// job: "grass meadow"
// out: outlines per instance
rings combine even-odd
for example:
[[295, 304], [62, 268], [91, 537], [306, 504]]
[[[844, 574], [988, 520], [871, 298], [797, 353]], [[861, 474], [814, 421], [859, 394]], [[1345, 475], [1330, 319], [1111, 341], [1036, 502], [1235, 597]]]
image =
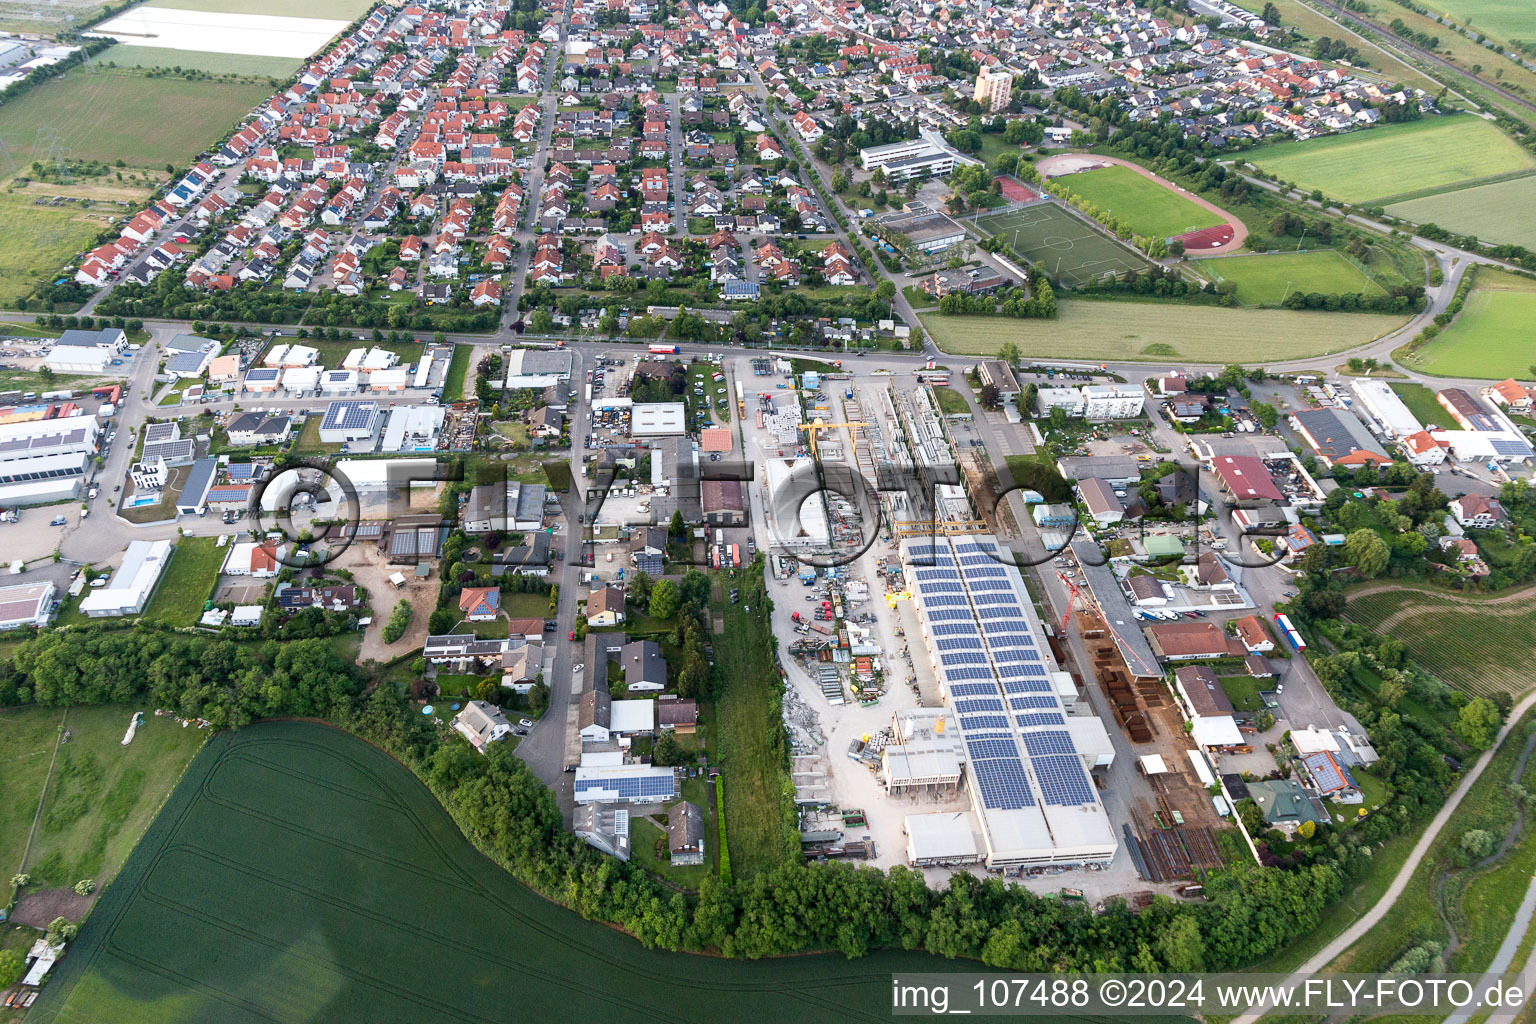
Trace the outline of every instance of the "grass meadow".
[[1515, 38], [1528, 39], [1531, 29], [1531, 10], [1528, 0], [1424, 0], [1423, 6], [1430, 10], [1444, 13], [1462, 24], [1470, 23], [1475, 30], [1505, 41]]
[[1530, 339], [1536, 336], [1536, 283], [1514, 275], [1483, 268], [1459, 315], [1435, 338], [1403, 360], [1414, 369], [1443, 376], [1498, 379], [1529, 376], [1529, 367], [1536, 358]]
[[1515, 244], [1536, 249], [1536, 174], [1449, 191], [1396, 203], [1386, 208], [1388, 214], [1420, 224], [1432, 223], [1458, 233], [1473, 235], [1483, 240]]
[[1246, 305], [1279, 305], [1290, 292], [1333, 294], [1355, 293], [1380, 294], [1384, 291], [1337, 250], [1327, 249], [1297, 253], [1257, 254], [1212, 258], [1196, 262], [1217, 281], [1231, 281], [1237, 285], [1237, 299]]
[[[0, 193], [0, 307], [12, 308], [36, 288], [65, 274], [65, 265], [92, 242], [120, 214], [111, 210], [84, 210], [77, 204], [58, 206], [41, 206], [34, 203], [34, 197], [25, 193]], [[6, 108], [0, 108], [1, 123]]]
[[748, 963], [653, 950], [535, 895], [470, 846], [431, 795], [401, 764], [367, 743], [316, 723], [283, 722], [256, 725], [212, 736], [112, 886], [108, 888], [27, 1018], [34, 1024], [113, 1020], [149, 1024], [203, 1021], [242, 1024], [292, 1019], [348, 1024], [373, 1021], [571, 1019], [572, 979], [580, 979], [581, 1016], [614, 1021], [777, 1019], [834, 1024], [888, 1013], [892, 973], [957, 970], [953, 964], [916, 953], [878, 952], [851, 964], [841, 956], [806, 956]]
[[1151, 237], [1168, 237], [1222, 224], [1222, 218], [1188, 199], [1127, 167], [1110, 166], [1072, 174], [1059, 180], [1074, 193], [1092, 202], [1100, 208], [1129, 223], [1135, 234]]
[[224, 559], [228, 554], [228, 547], [219, 548], [213, 537], [183, 537], [177, 543], [159, 584], [144, 612], [144, 618], [161, 622], [171, 626], [190, 626], [196, 624], [212, 591]]
[[1356, 347], [1398, 328], [1406, 321], [1402, 316], [1281, 310], [1252, 310], [1168, 303], [1061, 298], [1057, 320], [1020, 320], [998, 317], [921, 314], [922, 324], [941, 349], [954, 354], [995, 355], [1006, 341], [1013, 341], [1024, 355], [1054, 358], [1085, 358], [1121, 360], [1180, 358], [1192, 362], [1222, 363], [1231, 361], [1233, 352], [1263, 352], [1265, 360], [1276, 361], [1309, 357]]
[[51, 139], [56, 132], [59, 156], [112, 163], [119, 159], [134, 167], [161, 168], [168, 163], [181, 167], [216, 141], [271, 91], [263, 82], [191, 81], [177, 78], [149, 77], [134, 70], [76, 69], [38, 86], [17, 100], [0, 107], [0, 135], [18, 165], [47, 160], [53, 150]]
[[1427, 387], [1414, 383], [1394, 383], [1389, 385], [1393, 391], [1419, 421], [1421, 425], [1436, 424], [1449, 420], [1449, 414], [1436, 400], [1434, 391]]
[[1469, 115], [1428, 117], [1419, 121], [1365, 129], [1304, 141], [1285, 142], [1252, 151], [1247, 159], [1268, 173], [1293, 182], [1305, 190], [1320, 189], [1329, 197], [1352, 203], [1382, 202], [1411, 193], [1421, 193], [1467, 181], [1536, 168], [1536, 160], [1489, 122]]

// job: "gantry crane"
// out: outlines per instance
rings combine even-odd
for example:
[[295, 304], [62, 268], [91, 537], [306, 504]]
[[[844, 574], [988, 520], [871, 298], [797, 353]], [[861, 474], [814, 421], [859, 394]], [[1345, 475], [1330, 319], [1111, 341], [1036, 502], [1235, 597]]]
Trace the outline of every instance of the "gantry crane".
[[857, 456], [857, 436], [854, 429], [867, 427], [868, 423], [864, 421], [858, 421], [829, 423], [818, 418], [810, 423], [802, 423], [798, 429], [807, 434], [811, 455], [814, 460], [817, 456], [817, 431], [825, 429], [848, 428], [851, 446], [851, 452], [856, 462]]

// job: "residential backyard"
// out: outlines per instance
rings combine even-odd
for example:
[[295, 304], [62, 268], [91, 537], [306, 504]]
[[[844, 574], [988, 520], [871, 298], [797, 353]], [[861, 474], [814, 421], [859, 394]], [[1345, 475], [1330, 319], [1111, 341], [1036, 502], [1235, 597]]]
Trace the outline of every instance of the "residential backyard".
[[191, 626], [197, 622], [212, 591], [224, 559], [228, 553], [227, 547], [217, 547], [215, 537], [183, 537], [178, 542], [156, 590], [144, 612], [144, 618], [173, 626]]

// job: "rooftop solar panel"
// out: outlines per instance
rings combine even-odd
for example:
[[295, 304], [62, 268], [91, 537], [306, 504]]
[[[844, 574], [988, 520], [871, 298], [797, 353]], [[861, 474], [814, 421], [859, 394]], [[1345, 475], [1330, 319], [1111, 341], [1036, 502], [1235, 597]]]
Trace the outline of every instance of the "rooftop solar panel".
[[1047, 804], [1062, 806], [1076, 806], [1096, 802], [1094, 791], [1085, 771], [1080, 756], [1071, 755], [1032, 757], [1031, 763]]
[[961, 726], [968, 731], [983, 729], [1007, 729], [1009, 724], [1006, 717], [1001, 715], [975, 715], [971, 716], [960, 716]]
[[953, 697], [992, 696], [998, 692], [996, 686], [989, 682], [965, 682], [953, 684], [949, 687], [949, 691]]
[[1058, 712], [1031, 712], [1016, 716], [1016, 721], [1020, 727], [1027, 728], [1041, 726], [1065, 726], [1065, 718]]
[[1026, 750], [1033, 757], [1041, 755], [1076, 755], [1076, 750], [1067, 731], [1047, 731], [1022, 734]]
[[1058, 707], [1058, 702], [1054, 696], [1025, 696], [1013, 697], [1009, 698], [1009, 706], [1015, 710], [1026, 709], [1038, 709], [1047, 708], [1054, 709]]
[[985, 806], [994, 809], [1011, 810], [1035, 806], [1035, 801], [1021, 763], [1015, 758], [998, 758], [992, 759], [973, 760], [971, 766]]
[[1010, 694], [1031, 693], [1047, 693], [1052, 692], [1052, 685], [1045, 679], [1029, 679], [1019, 678], [1017, 679], [1004, 679], [1001, 684], [1005, 692]]
[[996, 696], [983, 699], [961, 699], [955, 701], [955, 710], [961, 714], [969, 714], [979, 712], [1000, 712], [1004, 710], [1002, 700]]
[[972, 759], [1007, 758], [1017, 760], [1018, 756], [1017, 749], [1014, 743], [1008, 739], [979, 739], [967, 739], [966, 747]]

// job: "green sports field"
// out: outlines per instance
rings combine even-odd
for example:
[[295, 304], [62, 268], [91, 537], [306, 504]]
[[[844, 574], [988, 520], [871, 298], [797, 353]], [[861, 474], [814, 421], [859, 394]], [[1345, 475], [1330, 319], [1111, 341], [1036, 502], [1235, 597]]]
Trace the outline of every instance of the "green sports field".
[[1486, 241], [1516, 244], [1536, 250], [1536, 173], [1512, 179], [1449, 191], [1393, 204], [1385, 208], [1387, 213], [1419, 224], [1432, 223], [1461, 234], [1469, 234]]
[[135, 1024], [267, 1024], [277, 1021], [353, 1024], [416, 1021], [476, 1022], [598, 1020], [615, 1024], [759, 1019], [841, 1023], [887, 1018], [892, 972], [969, 970], [976, 965], [910, 953], [880, 953], [855, 961], [823, 955], [746, 963], [653, 950], [534, 895], [470, 846], [431, 795], [405, 768], [371, 745], [321, 725], [285, 721], [213, 735], [94, 912], [27, 1018], [30, 1024], [131, 1021]]
[[1536, 355], [1531, 339], [1536, 338], [1536, 283], [1516, 276], [1483, 268], [1459, 315], [1438, 336], [1404, 360], [1412, 369], [1443, 376], [1500, 379], [1513, 376], [1527, 378]]
[[1056, 181], [1116, 217], [1129, 223], [1135, 234], [1148, 237], [1165, 238], [1225, 223], [1223, 218], [1126, 166], [1110, 166], [1071, 174]]
[[1384, 291], [1343, 255], [1332, 249], [1295, 253], [1256, 254], [1196, 260], [1217, 281], [1230, 281], [1237, 285], [1237, 299], [1245, 305], [1279, 305], [1290, 292], [1333, 294], [1363, 293], [1380, 294]]
[[184, 79], [148, 77], [136, 71], [80, 68], [47, 82], [0, 108], [0, 136], [18, 166], [49, 158], [56, 137], [60, 156], [111, 163], [122, 158], [129, 166], [159, 168], [168, 162], [180, 167], [218, 140], [271, 91], [265, 84], [253, 82], [188, 81]]
[[1149, 265], [1147, 260], [1104, 234], [1101, 228], [1054, 203], [1038, 203], [1020, 209], [964, 221], [985, 238], [999, 235], [1012, 244], [1021, 256], [1056, 280], [1072, 288], [1108, 273], [1142, 270]]
[[959, 354], [997, 354], [1004, 342], [1012, 340], [1024, 355], [1054, 358], [1091, 358], [1105, 360], [1163, 360], [1174, 357], [1192, 362], [1229, 363], [1236, 353], [1247, 353], [1254, 361], [1276, 361], [1303, 358], [1353, 348], [1390, 332], [1406, 322], [1403, 316], [1295, 311], [1279, 309], [1236, 309], [1168, 303], [1067, 298], [1060, 299], [1058, 320], [1021, 320], [998, 317], [920, 314], [923, 326], [943, 351]]
[[1472, 115], [1432, 116], [1419, 121], [1383, 126], [1299, 142], [1285, 142], [1252, 151], [1248, 159], [1265, 171], [1307, 189], [1321, 189], [1327, 196], [1352, 203], [1374, 203], [1468, 181], [1536, 168], [1536, 160], [1491, 124]]

